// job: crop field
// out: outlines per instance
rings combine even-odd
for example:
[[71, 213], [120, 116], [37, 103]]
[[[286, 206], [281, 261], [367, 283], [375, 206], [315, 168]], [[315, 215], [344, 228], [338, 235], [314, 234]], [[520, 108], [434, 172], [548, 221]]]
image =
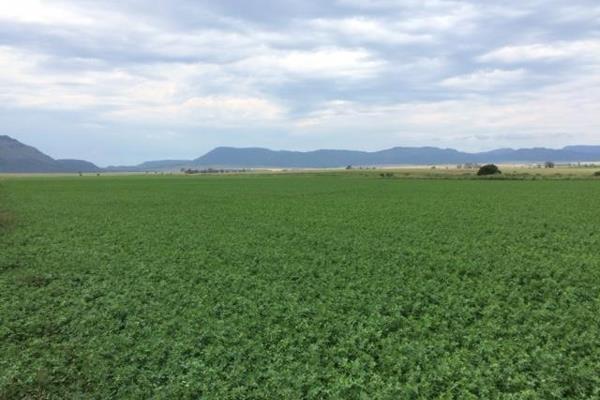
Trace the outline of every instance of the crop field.
[[600, 180], [451, 180], [383, 179], [373, 175], [320, 173], [229, 176], [147, 176], [33, 177], [0, 179], [0, 399], [564, 399], [600, 399]]

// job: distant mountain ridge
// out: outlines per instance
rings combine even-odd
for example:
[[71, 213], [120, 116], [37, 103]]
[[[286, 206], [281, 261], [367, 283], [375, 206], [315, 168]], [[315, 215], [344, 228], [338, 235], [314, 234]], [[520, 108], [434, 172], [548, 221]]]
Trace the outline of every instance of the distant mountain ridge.
[[276, 151], [260, 148], [243, 148], [219, 147], [188, 163], [195, 166], [216, 167], [248, 167], [315, 168], [326, 168], [343, 167], [349, 165], [416, 165], [478, 163], [494, 162], [499, 163], [523, 163], [551, 161], [556, 162], [585, 162], [600, 161], [600, 146], [569, 146], [562, 149], [533, 148], [525, 149], [501, 149], [476, 153], [461, 152], [454, 149], [444, 149], [433, 147], [398, 147], [372, 152], [341, 150], [319, 150], [306, 152], [286, 151]]
[[542, 163], [546, 161], [561, 162], [600, 162], [600, 146], [596, 145], [588, 146], [584, 145], [568, 146], [561, 149], [535, 148], [513, 149], [507, 148], [475, 153], [464, 152], [449, 148], [425, 147], [397, 147], [373, 152], [346, 150], [319, 150], [303, 152], [282, 150], [278, 151], [262, 148], [217, 147], [202, 156], [192, 160], [166, 160], [150, 161], [134, 166], [113, 166], [102, 169], [91, 163], [79, 160], [56, 160], [35, 149], [7, 136], [0, 136], [0, 172], [117, 172], [174, 171], [184, 168], [334, 168], [349, 166], [422, 165], [445, 164], [484, 163]]
[[0, 172], [9, 173], [50, 173], [73, 172], [98, 172], [102, 170], [92, 163], [86, 161], [69, 159], [59, 160], [54, 159], [33, 147], [24, 144], [15, 139], [5, 135], [0, 135]]
[[568, 146], [561, 149], [536, 148], [514, 149], [507, 148], [475, 153], [462, 152], [454, 149], [445, 149], [434, 147], [399, 147], [373, 152], [345, 150], [318, 150], [305, 152], [281, 150], [277, 151], [264, 148], [250, 148], [218, 147], [198, 158], [191, 160], [167, 160], [148, 162], [133, 167], [109, 167], [109, 169], [125, 171], [174, 170], [182, 168], [336, 168], [348, 166], [422, 165], [445, 164], [482, 163], [542, 163], [546, 161], [561, 162], [600, 162], [600, 146]]

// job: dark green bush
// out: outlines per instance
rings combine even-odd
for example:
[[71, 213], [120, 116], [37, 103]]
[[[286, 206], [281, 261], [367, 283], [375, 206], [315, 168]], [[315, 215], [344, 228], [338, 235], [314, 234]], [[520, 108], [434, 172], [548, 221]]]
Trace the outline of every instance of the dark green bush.
[[493, 164], [487, 164], [479, 168], [477, 174], [478, 176], [482, 176], [491, 175], [501, 174], [501, 172], [497, 166]]
[[600, 171], [596, 171], [595, 173], [594, 171], [594, 176], [596, 177], [600, 177]]

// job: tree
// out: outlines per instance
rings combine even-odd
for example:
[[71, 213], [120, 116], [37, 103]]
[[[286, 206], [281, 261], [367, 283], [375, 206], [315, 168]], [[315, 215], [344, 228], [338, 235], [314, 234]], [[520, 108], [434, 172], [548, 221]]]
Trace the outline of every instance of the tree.
[[479, 169], [477, 173], [478, 176], [482, 176], [491, 175], [501, 174], [501, 172], [497, 166], [493, 164], [486, 164]]
[[555, 163], [551, 161], [546, 161], [544, 165], [545, 168], [553, 168], [555, 167]]

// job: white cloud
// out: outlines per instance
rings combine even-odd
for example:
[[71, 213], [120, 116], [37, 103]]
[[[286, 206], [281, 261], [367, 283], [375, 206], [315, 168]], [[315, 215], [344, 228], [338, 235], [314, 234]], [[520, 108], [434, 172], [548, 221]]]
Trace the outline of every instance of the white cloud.
[[550, 60], [561, 60], [577, 58], [583, 60], [600, 60], [600, 40], [583, 40], [567, 42], [565, 41], [554, 43], [539, 43], [533, 44], [508, 46], [497, 49], [478, 57], [478, 61], [483, 62], [522, 63], [524, 62]]
[[32, 23], [51, 24], [87, 25], [92, 24], [94, 20], [88, 16], [60, 2], [55, 1], [53, 2], [41, 0], [22, 0], [14, 1], [8, 0], [0, 2], [0, 20], [8, 20]]
[[296, 130], [300, 132], [327, 134], [334, 132], [343, 132], [349, 130], [376, 133], [393, 133], [421, 138], [422, 142], [431, 142], [439, 139], [458, 140], [466, 135], [486, 134], [491, 136], [513, 132], [528, 132], [533, 143], [548, 134], [559, 132], [573, 132], [579, 134], [582, 143], [597, 136], [597, 130], [600, 125], [600, 115], [597, 111], [600, 104], [600, 69], [596, 68], [563, 83], [552, 85], [535, 92], [516, 92], [498, 98], [480, 95], [467, 96], [463, 98], [440, 101], [411, 101], [402, 103], [372, 104], [340, 100], [323, 103], [311, 113], [296, 121]]
[[410, 43], [431, 41], [435, 39], [441, 39], [440, 34], [460, 35], [472, 31], [476, 25], [476, 21], [483, 15], [480, 7], [467, 2], [435, 0], [423, 1], [353, 0], [342, 0], [342, 4], [371, 9], [389, 9], [389, 12], [377, 18], [357, 17], [319, 19], [311, 21], [316, 28], [326, 30], [336, 30], [343, 34], [352, 35], [363, 35], [366, 40], [379, 40], [391, 43]]
[[156, 105], [133, 105], [129, 107], [124, 107], [106, 114], [111, 119], [132, 121], [136, 122], [149, 121], [178, 125], [188, 125], [229, 127], [234, 126], [241, 127], [249, 122], [258, 123], [269, 123], [279, 121], [285, 114], [285, 109], [279, 105], [265, 98], [247, 97], [207, 96], [205, 97], [192, 97], [180, 103], [172, 103]]
[[383, 60], [378, 59], [368, 51], [364, 49], [328, 48], [321, 48], [313, 50], [269, 51], [264, 54], [246, 58], [235, 65], [237, 72], [263, 75], [267, 80], [276, 79], [302, 78], [319, 79], [336, 77], [350, 79], [362, 79], [375, 76], [385, 64]]
[[[0, 51], [0, 68], [4, 73], [0, 75], [1, 101], [6, 106], [49, 109], [103, 109], [102, 113], [109, 118], [125, 119], [140, 121], [161, 120], [176, 124], [202, 123], [207, 124], [231, 124], [233, 120], [246, 121], [270, 121], [280, 118], [286, 111], [274, 102], [258, 95], [242, 94], [243, 87], [237, 87], [237, 94], [199, 94], [203, 89], [194, 83], [202, 77], [220, 79], [212, 67], [200, 64], [160, 64], [127, 70], [117, 69], [84, 72], [77, 74], [58, 71], [50, 73], [41, 69], [40, 64], [49, 60], [47, 56], [3, 47]], [[191, 85], [196, 85], [195, 90], [188, 90]]]
[[372, 42], [401, 44], [406, 43], [419, 43], [432, 41], [433, 37], [429, 34], [413, 33], [405, 31], [398, 24], [379, 19], [359, 17], [351, 17], [353, 18], [331, 19], [317, 19], [309, 21], [308, 26], [321, 32], [330, 32], [337, 35], [342, 35], [342, 38], [358, 42]]
[[[96, 93], [86, 93], [79, 90], [73, 90], [65, 89], [60, 75], [42, 74], [37, 65], [48, 58], [44, 56], [4, 46], [0, 48], [0, 69], [2, 73], [0, 77], [0, 97], [2, 104], [6, 106], [62, 108], [69, 108], [73, 109], [96, 104]], [[69, 83], [74, 86], [84, 84], [86, 79], [81, 76], [73, 76]]]
[[[597, 137], [600, 125], [596, 110], [600, 108], [600, 42], [597, 29], [600, 8], [590, 1], [569, 2], [533, 0], [510, 5], [470, 0], [340, 0], [328, 3], [312, 1], [306, 7], [295, 1], [292, 14], [281, 8], [276, 12], [247, 13], [242, 6], [234, 14], [222, 12], [233, 3], [183, 1], [157, 7], [139, 1], [43, 0], [0, 1], [0, 22], [5, 46], [0, 49], [0, 117], [17, 128], [33, 130], [21, 116], [31, 113], [54, 115], [60, 129], [82, 118], [90, 129], [78, 125], [72, 131], [111, 134], [108, 127], [129, 127], [132, 121], [146, 133], [160, 125], [160, 132], [194, 131], [195, 126], [230, 127], [241, 138], [271, 126], [284, 137], [288, 131], [315, 133], [306, 147], [319, 146], [320, 138], [335, 132], [355, 138], [348, 146], [368, 144], [384, 131], [401, 141], [410, 135], [416, 140], [455, 138], [457, 148], [466, 133], [497, 137], [516, 131], [528, 133], [574, 132]], [[248, 144], [267, 135], [249, 135]]]
[[600, 22], [600, 5], [593, 6], [589, 4], [582, 5], [580, 4], [570, 4], [560, 8], [556, 20], [560, 22]]
[[472, 91], [485, 91], [509, 85], [514, 85], [524, 80], [527, 75], [526, 70], [522, 69], [508, 70], [495, 69], [491, 70], [482, 70], [476, 71], [470, 74], [465, 74], [444, 79], [440, 84], [445, 87], [454, 89]]
[[401, 1], [393, 0], [337, 0], [338, 4], [363, 8], [378, 9], [399, 9], [422, 10], [438, 10], [442, 9], [446, 10], [450, 8], [456, 8], [466, 4], [465, 2], [450, 0], [405, 0]]

